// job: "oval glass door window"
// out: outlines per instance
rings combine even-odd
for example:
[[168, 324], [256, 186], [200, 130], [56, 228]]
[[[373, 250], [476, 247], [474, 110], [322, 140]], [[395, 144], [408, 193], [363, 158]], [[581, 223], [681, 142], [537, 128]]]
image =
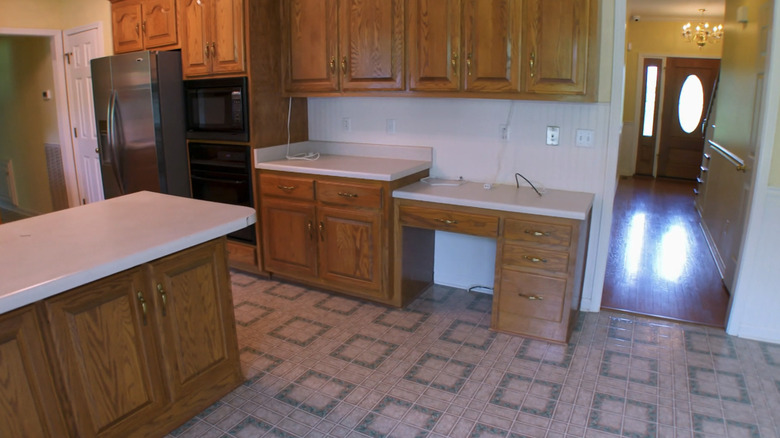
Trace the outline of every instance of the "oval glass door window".
[[699, 123], [701, 119], [704, 107], [704, 92], [701, 80], [695, 75], [689, 75], [683, 83], [678, 101], [678, 115], [680, 125], [684, 132], [691, 133], [699, 127]]

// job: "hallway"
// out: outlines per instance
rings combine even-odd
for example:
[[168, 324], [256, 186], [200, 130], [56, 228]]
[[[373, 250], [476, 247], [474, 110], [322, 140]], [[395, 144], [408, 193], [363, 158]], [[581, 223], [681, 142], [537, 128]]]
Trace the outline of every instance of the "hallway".
[[699, 224], [699, 217], [694, 207], [693, 182], [637, 177], [621, 177], [615, 198], [609, 258], [607, 267], [602, 304], [605, 308], [724, 328], [729, 297], [723, 285]]

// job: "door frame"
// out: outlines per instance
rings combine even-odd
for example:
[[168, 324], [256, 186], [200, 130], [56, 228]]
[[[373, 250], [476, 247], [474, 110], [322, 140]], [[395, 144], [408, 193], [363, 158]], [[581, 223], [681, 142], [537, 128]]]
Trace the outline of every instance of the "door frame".
[[634, 119], [630, 121], [626, 121], [625, 124], [633, 124], [634, 128], [633, 136], [630, 140], [629, 147], [631, 167], [631, 175], [635, 174], [636, 170], [636, 161], [638, 150], [638, 139], [641, 128], [641, 109], [644, 102], [644, 96], [641, 95], [644, 88], [644, 63], [646, 58], [662, 59], [662, 69], [659, 76], [658, 86], [661, 90], [658, 104], [659, 108], [656, 117], [658, 121], [656, 128], [656, 140], [654, 150], [653, 177], [657, 176], [657, 161], [660, 145], [660, 134], [662, 127], [662, 121], [664, 98], [663, 88], [666, 82], [665, 79], [667, 59], [671, 58], [722, 59], [708, 56], [684, 56], [672, 54], [639, 53], [637, 59], [637, 72], [635, 98]]
[[48, 37], [52, 59], [55, 105], [56, 109], [59, 141], [62, 157], [66, 188], [70, 207], [79, 205], [79, 195], [76, 176], [73, 146], [70, 134], [70, 120], [68, 114], [68, 100], [65, 76], [63, 41], [63, 34], [62, 30], [44, 29], [10, 28], [0, 27], [0, 35], [15, 36]]
[[[70, 163], [73, 167], [72, 180], [68, 181], [68, 186], [72, 185], [76, 188], [75, 192], [75, 204], [68, 191], [71, 207], [81, 205], [84, 198], [82, 192], [86, 191], [86, 188], [79, 187], [79, 180], [77, 172], [76, 159], [77, 155], [76, 150], [76, 143], [73, 135], [74, 133], [71, 119], [69, 109], [71, 102], [70, 96], [68, 93], [68, 105], [64, 108], [65, 113], [59, 113], [58, 107], [58, 120], [60, 115], [68, 119], [68, 125], [69, 151], [70, 155], [69, 159]], [[63, 71], [62, 78], [67, 92], [67, 68], [65, 68], [64, 47], [65, 37], [90, 30], [96, 30], [98, 36], [95, 41], [96, 57], [100, 57], [105, 56], [105, 53], [102, 22], [96, 22], [89, 24], [67, 29], [62, 31], [62, 42], [63, 54], [60, 58], [62, 61]], [[103, 181], [97, 181], [97, 184], [101, 185]], [[66, 172], [66, 181], [68, 180], [68, 176]]]

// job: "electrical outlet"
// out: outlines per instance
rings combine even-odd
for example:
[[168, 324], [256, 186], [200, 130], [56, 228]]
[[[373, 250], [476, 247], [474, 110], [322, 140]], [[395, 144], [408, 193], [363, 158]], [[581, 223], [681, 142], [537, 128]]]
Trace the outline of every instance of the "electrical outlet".
[[548, 145], [555, 145], [555, 146], [559, 145], [559, 141], [560, 129], [558, 126], [547, 126], [546, 143]]
[[504, 140], [509, 140], [510, 136], [510, 128], [509, 126], [505, 124], [501, 124], [499, 127], [500, 131], [499, 131], [501, 139]]
[[346, 117], [342, 119], [342, 130], [347, 132], [351, 131], [351, 119]]
[[389, 134], [395, 134], [396, 132], [396, 119], [386, 119], [386, 133]]
[[593, 143], [594, 131], [587, 129], [577, 129], [576, 134], [575, 145], [579, 147], [593, 147]]

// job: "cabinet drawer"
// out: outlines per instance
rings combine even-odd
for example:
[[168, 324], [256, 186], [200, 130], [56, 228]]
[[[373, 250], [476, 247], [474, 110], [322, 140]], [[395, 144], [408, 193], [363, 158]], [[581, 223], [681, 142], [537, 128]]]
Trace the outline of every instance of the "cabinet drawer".
[[518, 266], [557, 272], [566, 273], [568, 269], [569, 254], [565, 252], [541, 249], [532, 246], [528, 246], [505, 244], [503, 250], [502, 265]]
[[513, 219], [506, 219], [504, 229], [504, 236], [506, 240], [515, 240], [545, 244], [550, 245], [569, 246], [571, 242], [571, 226]]
[[382, 188], [373, 186], [317, 181], [317, 199], [321, 202], [330, 204], [345, 205], [358, 207], [379, 208], [382, 206]]
[[402, 206], [400, 209], [400, 223], [403, 225], [421, 228], [434, 229], [459, 233], [490, 237], [496, 237], [498, 234], [498, 217], [431, 208], [408, 206]]
[[310, 178], [300, 178], [266, 174], [260, 174], [260, 192], [262, 196], [272, 196], [290, 199], [307, 200], [314, 201], [314, 181]]

